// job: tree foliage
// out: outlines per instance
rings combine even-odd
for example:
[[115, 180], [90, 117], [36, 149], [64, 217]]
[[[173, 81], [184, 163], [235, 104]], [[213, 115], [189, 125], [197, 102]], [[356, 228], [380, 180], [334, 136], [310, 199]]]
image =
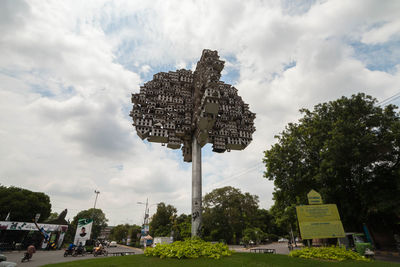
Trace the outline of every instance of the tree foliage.
[[264, 162], [266, 166], [265, 177], [274, 181], [275, 187], [274, 197], [276, 210], [284, 211], [288, 207], [301, 204], [307, 204], [306, 194], [312, 189], [317, 190], [322, 196], [325, 203], [336, 203], [346, 230], [359, 230], [363, 222], [371, 222], [378, 217], [381, 223], [392, 224], [399, 220], [400, 194], [399, 168], [400, 156], [400, 126], [399, 117], [395, 110], [396, 106], [390, 105], [383, 108], [377, 105], [377, 101], [371, 97], [363, 94], [357, 94], [349, 98], [343, 97], [335, 101], [316, 105], [313, 111], [306, 109], [301, 110], [303, 116], [298, 123], [289, 123], [281, 134], [276, 137], [278, 142], [265, 152]]
[[176, 241], [180, 240], [181, 241], [191, 237], [191, 215], [182, 214], [177, 217], [176, 217], [174, 221], [172, 230], [173, 234], [173, 239]]
[[[135, 244], [137, 240], [138, 242], [140, 237], [141, 227], [137, 225], [121, 224], [116, 226], [111, 230], [110, 237], [111, 239], [116, 241], [120, 243], [122, 240], [126, 240], [128, 238], [132, 239], [131, 240], [131, 244]], [[138, 239], [138, 235], [139, 233], [139, 237]]]
[[34, 219], [36, 214], [40, 213], [41, 215], [38, 222], [42, 222], [48, 218], [50, 214], [51, 210], [51, 205], [49, 196], [44, 193], [40, 192], [33, 192], [29, 190], [11, 186], [11, 187], [0, 186], [0, 219], [4, 219], [10, 211], [10, 220], [17, 221], [23, 221], [30, 222]]
[[203, 220], [204, 230], [204, 237], [210, 240], [217, 241], [222, 239], [229, 243], [239, 243], [245, 229], [253, 226], [257, 216], [258, 204], [258, 197], [247, 192], [243, 194], [240, 190], [229, 186], [216, 189], [205, 195], [203, 202], [204, 204]]
[[170, 236], [172, 231], [174, 221], [176, 216], [177, 210], [176, 208], [171, 205], [166, 205], [166, 204], [162, 202], [157, 205], [157, 209], [156, 213], [152, 216], [151, 221], [149, 227], [150, 234], [154, 237]]
[[113, 240], [119, 243], [124, 239], [125, 239], [128, 237], [129, 229], [129, 225], [127, 224], [121, 224], [116, 226], [111, 230], [110, 235], [111, 240]]

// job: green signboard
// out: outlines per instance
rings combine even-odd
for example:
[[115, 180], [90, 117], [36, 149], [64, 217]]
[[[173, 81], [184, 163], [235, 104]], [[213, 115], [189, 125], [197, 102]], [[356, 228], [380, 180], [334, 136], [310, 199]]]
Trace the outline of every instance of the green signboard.
[[344, 229], [342, 225], [337, 207], [335, 204], [322, 204], [322, 200], [320, 194], [313, 190], [311, 190], [307, 196], [309, 201], [310, 205], [298, 206], [296, 208], [297, 215], [301, 236], [303, 239], [324, 238], [332, 238], [345, 237]]
[[343, 227], [341, 221], [328, 221], [326, 222], [305, 222], [299, 223], [300, 230], [302, 239], [327, 238], [334, 238], [345, 237], [345, 235]]
[[309, 204], [310, 205], [323, 204], [322, 201], [321, 195], [317, 192], [315, 190], [311, 190], [307, 195], [308, 200]]
[[338, 210], [336, 205], [334, 204], [326, 204], [322, 205], [311, 205], [297, 206], [296, 209], [298, 219], [299, 223], [302, 222], [307, 222], [330, 221], [340, 221], [340, 218]]

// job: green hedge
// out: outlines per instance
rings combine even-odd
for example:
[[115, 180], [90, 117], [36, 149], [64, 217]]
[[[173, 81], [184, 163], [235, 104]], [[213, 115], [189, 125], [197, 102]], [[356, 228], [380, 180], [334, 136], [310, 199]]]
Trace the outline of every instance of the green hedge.
[[205, 257], [209, 258], [218, 259], [222, 256], [228, 256], [232, 255], [233, 251], [229, 249], [227, 245], [221, 243], [217, 243], [213, 244], [209, 242], [206, 242], [200, 239], [189, 239], [184, 241], [177, 241], [170, 244], [158, 244], [153, 248], [146, 248], [145, 252], [144, 252], [146, 256], [154, 256], [162, 258], [194, 258]]
[[322, 247], [316, 248], [312, 248], [306, 248], [299, 250], [294, 250], [290, 252], [289, 256], [302, 258], [309, 259], [320, 259], [329, 260], [342, 261], [347, 260], [366, 261], [370, 261], [372, 260], [360, 255], [356, 252], [349, 250], [347, 250], [343, 247]]

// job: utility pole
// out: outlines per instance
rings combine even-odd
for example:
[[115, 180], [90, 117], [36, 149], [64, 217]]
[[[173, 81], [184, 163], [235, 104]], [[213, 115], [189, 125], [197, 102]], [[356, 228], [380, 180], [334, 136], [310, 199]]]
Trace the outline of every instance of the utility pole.
[[137, 202], [137, 204], [144, 204], [145, 206], [144, 218], [143, 223], [143, 229], [146, 230], [146, 225], [148, 225], [149, 216], [148, 197], [146, 200], [146, 203], [142, 202]]
[[100, 191], [94, 190], [94, 192], [96, 195], [95, 199], [94, 206], [92, 214], [92, 219], [94, 219], [95, 210], [98, 196], [100, 193]]

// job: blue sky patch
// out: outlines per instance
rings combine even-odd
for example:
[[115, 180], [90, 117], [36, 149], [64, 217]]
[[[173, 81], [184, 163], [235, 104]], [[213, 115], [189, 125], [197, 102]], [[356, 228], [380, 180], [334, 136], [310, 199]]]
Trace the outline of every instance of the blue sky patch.
[[372, 71], [382, 71], [390, 73], [394, 73], [396, 65], [400, 64], [400, 40], [398, 39], [387, 42], [384, 44], [376, 44], [372, 45], [359, 42], [355, 42], [349, 43], [354, 50], [354, 57], [364, 63], [367, 68]]

